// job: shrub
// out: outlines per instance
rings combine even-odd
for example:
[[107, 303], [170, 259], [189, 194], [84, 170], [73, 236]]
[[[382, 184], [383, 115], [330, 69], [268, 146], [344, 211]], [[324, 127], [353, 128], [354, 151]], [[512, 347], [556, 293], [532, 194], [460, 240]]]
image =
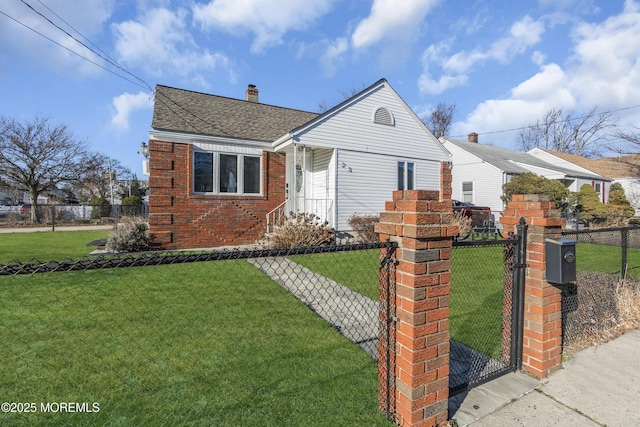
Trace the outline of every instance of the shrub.
[[356, 241], [360, 243], [375, 243], [379, 241], [378, 233], [375, 232], [374, 227], [379, 221], [379, 215], [375, 215], [371, 214], [367, 215], [359, 215], [355, 214], [350, 216], [347, 222], [356, 235]]
[[271, 247], [276, 248], [289, 248], [330, 244], [335, 241], [335, 234], [333, 230], [327, 227], [327, 222], [321, 222], [319, 218], [314, 214], [299, 213], [297, 214], [291, 212], [289, 216], [285, 218], [285, 223], [281, 226], [274, 227], [274, 232], [266, 237], [266, 244]]
[[142, 209], [143, 205], [141, 197], [135, 196], [130, 196], [123, 198], [121, 202], [123, 215], [126, 216], [142, 216]]
[[560, 181], [546, 178], [529, 172], [514, 176], [508, 183], [503, 185], [504, 195], [501, 197], [503, 201], [507, 202], [511, 200], [513, 194], [546, 194], [550, 196], [550, 200], [555, 203], [559, 208], [569, 198], [570, 192]]
[[579, 219], [589, 221], [602, 221], [605, 214], [607, 214], [605, 205], [599, 200], [599, 196], [593, 187], [588, 184], [583, 184], [578, 193], [578, 199]]
[[470, 217], [466, 216], [465, 212], [461, 211], [454, 211], [453, 216], [452, 224], [458, 226], [458, 236], [462, 237], [466, 236], [471, 232], [473, 219]]
[[630, 329], [637, 329], [640, 325], [640, 284], [629, 280], [621, 280], [616, 276], [598, 272], [589, 271], [578, 273], [576, 281], [577, 285], [568, 285], [563, 291], [563, 314], [565, 355], [569, 355], [583, 348], [609, 341]]
[[97, 197], [90, 200], [89, 205], [92, 206], [91, 219], [99, 219], [103, 217], [109, 217], [111, 214], [111, 206], [109, 202], [105, 198]]
[[624, 226], [628, 224], [629, 220], [629, 216], [625, 214], [625, 207], [620, 205], [610, 205], [605, 205], [606, 211], [606, 218], [604, 222], [604, 227], [615, 227]]
[[118, 225], [117, 229], [112, 231], [106, 243], [106, 250], [113, 252], [136, 252], [143, 251], [148, 249], [148, 225], [143, 218], [135, 217], [127, 217]]

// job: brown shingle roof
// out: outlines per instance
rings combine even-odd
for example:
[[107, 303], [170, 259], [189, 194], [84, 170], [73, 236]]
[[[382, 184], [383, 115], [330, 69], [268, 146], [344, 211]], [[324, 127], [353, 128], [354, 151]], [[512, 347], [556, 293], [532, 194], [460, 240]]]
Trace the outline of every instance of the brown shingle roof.
[[318, 116], [317, 113], [308, 112], [230, 98], [179, 89], [157, 84], [155, 98], [152, 125], [153, 129], [259, 141], [271, 142]]
[[630, 178], [640, 176], [640, 155], [623, 156], [619, 158], [612, 158], [590, 159], [581, 156], [548, 150], [544, 150], [549, 153], [608, 178]]

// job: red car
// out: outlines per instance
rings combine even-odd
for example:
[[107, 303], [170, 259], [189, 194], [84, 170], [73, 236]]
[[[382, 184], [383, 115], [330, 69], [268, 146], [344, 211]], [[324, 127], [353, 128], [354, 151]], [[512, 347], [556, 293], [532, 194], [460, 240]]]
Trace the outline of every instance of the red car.
[[24, 204], [20, 206], [20, 213], [22, 214], [26, 214], [30, 213], [32, 204]]
[[493, 226], [493, 217], [491, 213], [491, 209], [488, 207], [484, 207], [476, 206], [471, 203], [452, 200], [453, 204], [453, 211], [460, 211], [464, 212], [465, 216], [472, 218], [472, 227], [476, 228], [477, 227], [483, 228], [485, 224], [490, 227]]

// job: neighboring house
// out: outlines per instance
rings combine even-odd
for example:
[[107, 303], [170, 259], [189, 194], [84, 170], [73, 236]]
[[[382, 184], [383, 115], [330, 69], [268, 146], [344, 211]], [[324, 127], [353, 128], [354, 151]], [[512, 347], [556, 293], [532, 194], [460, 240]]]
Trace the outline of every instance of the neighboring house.
[[151, 242], [154, 248], [192, 248], [255, 243], [264, 233], [268, 224], [276, 224], [290, 212], [313, 213], [338, 231], [349, 231], [348, 218], [354, 214], [376, 214], [382, 212], [394, 189], [440, 189], [441, 162], [448, 160], [448, 153], [385, 79], [381, 80], [322, 114], [307, 112], [258, 103], [258, 89], [249, 84], [245, 101], [157, 85], [152, 126], [149, 144], [149, 218]]
[[479, 206], [489, 206], [496, 215], [501, 215], [505, 205], [501, 198], [503, 194], [502, 186], [515, 176], [527, 172], [531, 172], [544, 177], [561, 181], [571, 192], [576, 192], [583, 184], [587, 183], [601, 189], [603, 196], [610, 180], [593, 172], [577, 166], [555, 165], [526, 152], [496, 147], [478, 143], [478, 137], [477, 133], [470, 133], [467, 141], [463, 141], [446, 138], [440, 138], [444, 146], [451, 154], [452, 168], [452, 194], [454, 199], [475, 204]]
[[[553, 164], [564, 164], [569, 163], [611, 179], [611, 183], [620, 183], [624, 189], [627, 198], [636, 211], [636, 215], [640, 214], [640, 155], [621, 156], [616, 158], [610, 158], [590, 159], [580, 156], [552, 151], [535, 149], [537, 153], [529, 152]], [[602, 201], [606, 203], [608, 196], [608, 186], [605, 191], [604, 187], [601, 193]]]

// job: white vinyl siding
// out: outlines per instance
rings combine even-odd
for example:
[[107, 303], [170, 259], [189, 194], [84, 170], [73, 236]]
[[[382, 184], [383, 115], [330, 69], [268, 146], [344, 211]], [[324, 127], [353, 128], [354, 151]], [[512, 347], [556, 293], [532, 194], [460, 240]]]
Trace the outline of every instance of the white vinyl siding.
[[[391, 89], [383, 86], [364, 98], [329, 117], [319, 125], [313, 127], [299, 134], [299, 143], [314, 147], [331, 149], [337, 147], [346, 150], [391, 155], [402, 153], [405, 157], [444, 161], [449, 159], [433, 135], [426, 131], [423, 124], [405, 106], [396, 96]], [[394, 117], [394, 126], [386, 126], [373, 123], [372, 116], [383, 105]]]
[[507, 176], [500, 170], [494, 166], [484, 161], [451, 143], [444, 144], [445, 146], [452, 154], [453, 161], [452, 178], [452, 199], [462, 201], [464, 200], [463, 189], [463, 182], [473, 182], [473, 204], [480, 206], [488, 206], [496, 216], [497, 220], [504, 208], [504, 204], [501, 198], [502, 194], [502, 185], [506, 182]]
[[[352, 214], [378, 214], [384, 211], [386, 201], [391, 200], [392, 194], [397, 185], [397, 169], [398, 159], [393, 156], [384, 156], [376, 154], [338, 150], [338, 164], [337, 173], [338, 185], [337, 206], [338, 210], [337, 225], [337, 230], [350, 230], [347, 221]], [[439, 190], [440, 180], [440, 162], [415, 160], [415, 167], [416, 172], [415, 183], [416, 189], [433, 190]]]

